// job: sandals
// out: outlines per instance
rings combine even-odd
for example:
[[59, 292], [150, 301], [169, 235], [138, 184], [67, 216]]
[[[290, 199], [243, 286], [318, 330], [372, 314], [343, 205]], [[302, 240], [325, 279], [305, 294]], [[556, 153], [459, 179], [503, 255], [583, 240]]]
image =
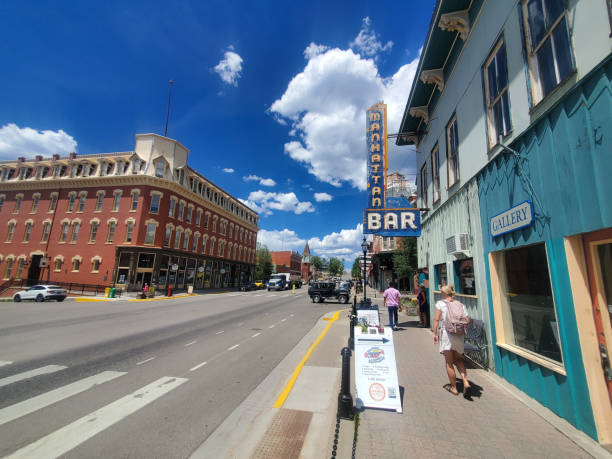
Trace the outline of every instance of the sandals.
[[456, 388], [455, 390], [458, 392], [453, 392], [452, 387], [450, 384], [446, 384], [443, 386], [443, 390], [444, 389], [453, 395], [457, 396], [458, 394], [459, 396], [459, 393]]

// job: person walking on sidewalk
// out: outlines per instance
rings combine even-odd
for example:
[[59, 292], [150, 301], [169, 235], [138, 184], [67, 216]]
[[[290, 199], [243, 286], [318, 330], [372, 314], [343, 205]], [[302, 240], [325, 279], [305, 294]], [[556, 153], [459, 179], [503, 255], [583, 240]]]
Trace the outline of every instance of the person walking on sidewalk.
[[398, 330], [398, 313], [399, 303], [401, 296], [400, 292], [395, 288], [395, 283], [391, 281], [388, 288], [384, 292], [383, 296], [384, 300], [384, 305], [388, 308], [389, 320], [389, 326], [394, 330]]
[[420, 286], [418, 291], [417, 300], [419, 305], [419, 309], [421, 322], [420, 326], [429, 328], [429, 305], [426, 297], [425, 288], [422, 286]]
[[[435, 306], [436, 310], [433, 328], [434, 338], [434, 343], [439, 342], [439, 347], [440, 353], [444, 355], [446, 369], [450, 384], [444, 386], [444, 388], [454, 395], [458, 395], [456, 383], [456, 376], [454, 366], [458, 369], [463, 381], [463, 385], [464, 397], [469, 399], [471, 395], [471, 387], [467, 377], [466, 367], [463, 361], [465, 331], [465, 327], [462, 332], [456, 333], [450, 333], [446, 329], [453, 326], [448, 324], [451, 320], [449, 310], [451, 307], [453, 316], [458, 317], [463, 322], [466, 328], [470, 321], [465, 305], [453, 299], [455, 292], [453, 286], [445, 285], [441, 289], [443, 299], [437, 302]], [[438, 327], [441, 320], [442, 322], [442, 331], [440, 339], [438, 339]], [[460, 314], [455, 314], [458, 308]]]

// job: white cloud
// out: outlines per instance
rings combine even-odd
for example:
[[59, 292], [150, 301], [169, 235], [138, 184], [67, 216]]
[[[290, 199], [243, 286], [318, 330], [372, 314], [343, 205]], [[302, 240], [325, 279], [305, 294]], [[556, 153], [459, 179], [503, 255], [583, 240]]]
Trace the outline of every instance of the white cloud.
[[[311, 52], [317, 45], [311, 43], [305, 52], [305, 56], [311, 56], [303, 70], [293, 77], [282, 96], [271, 105], [270, 112], [275, 119], [290, 123], [290, 139], [284, 145], [285, 153], [298, 162], [303, 164], [309, 172], [322, 181], [338, 187], [345, 183], [365, 191], [366, 172], [365, 111], [372, 105], [382, 100], [388, 105], [388, 133], [394, 133], [398, 131], [408, 95], [418, 64], [418, 56], [412, 61], [400, 67], [395, 74], [388, 78], [380, 76], [375, 60], [364, 58], [350, 49], [326, 48], [320, 53]], [[414, 164], [414, 150], [404, 147], [400, 149], [390, 142], [390, 168], [406, 172], [406, 164]], [[369, 29], [369, 21], [364, 22], [370, 34], [376, 34]], [[379, 48], [384, 50], [388, 44]], [[407, 172], [412, 173], [413, 166]]]
[[301, 238], [292, 230], [285, 229], [269, 231], [260, 228], [257, 238], [257, 242], [265, 245], [268, 249], [273, 251], [284, 250], [289, 250], [302, 252], [306, 244], [306, 240]]
[[20, 128], [12, 123], [0, 127], [0, 159], [15, 159], [20, 156], [31, 157], [38, 155], [49, 156], [53, 154], [66, 154], [76, 151], [77, 143], [74, 138], [61, 129], [57, 131], [45, 130], [40, 131], [29, 127]]
[[222, 168], [223, 172], [229, 173], [233, 173], [236, 171], [232, 168]]
[[276, 183], [273, 179], [260, 177], [256, 175], [251, 175], [243, 177], [244, 182], [245, 181], [258, 181], [260, 185], [265, 186], [271, 187], [276, 185]]
[[317, 202], [331, 201], [332, 199], [332, 195], [329, 194], [324, 192], [320, 192], [322, 193], [314, 193], [314, 197]]
[[360, 222], [354, 229], [342, 229], [338, 232], [333, 232], [320, 238], [316, 237], [311, 238], [307, 241], [296, 233], [295, 231], [287, 229], [269, 231], [263, 229], [259, 229], [257, 241], [263, 244], [270, 250], [290, 250], [302, 252], [307, 242], [312, 253], [326, 258], [334, 257], [339, 258], [344, 260], [349, 270], [356, 258], [362, 256], [361, 245], [363, 238], [363, 227]]
[[324, 45], [318, 45], [313, 42], [311, 42], [309, 46], [304, 50], [304, 57], [309, 60], [310, 59], [320, 54], [321, 54], [329, 49], [329, 47]]
[[388, 41], [384, 46], [380, 41], [375, 31], [370, 29], [371, 21], [369, 17], [365, 17], [362, 21], [362, 26], [359, 33], [353, 42], [351, 42], [349, 46], [358, 52], [363, 56], [368, 57], [376, 57], [381, 52], [390, 51], [393, 45], [393, 41]]
[[258, 190], [250, 193], [248, 199], [244, 200], [239, 200], [258, 213], [265, 215], [270, 215], [276, 210], [291, 212], [299, 215], [305, 212], [314, 212], [315, 209], [311, 202], [308, 201], [300, 202], [294, 192], [286, 193], [267, 192], [262, 190]]
[[343, 229], [338, 232], [334, 232], [321, 238], [314, 237], [308, 240], [309, 248], [318, 255], [328, 258], [332, 257], [341, 258], [351, 266], [353, 261], [363, 253], [360, 246], [363, 239], [363, 225], [359, 222], [354, 229]]
[[[236, 53], [232, 51], [226, 51], [223, 58], [213, 69], [225, 83], [235, 86], [237, 86], [237, 81], [241, 75], [243, 59]], [[233, 50], [233, 47], [229, 48]]]

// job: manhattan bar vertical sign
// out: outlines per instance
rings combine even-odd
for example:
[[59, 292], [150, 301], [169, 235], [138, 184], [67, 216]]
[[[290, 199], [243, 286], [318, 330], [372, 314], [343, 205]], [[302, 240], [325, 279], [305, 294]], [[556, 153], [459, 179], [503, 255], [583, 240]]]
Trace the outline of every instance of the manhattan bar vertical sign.
[[386, 173], [387, 161], [387, 138], [386, 115], [386, 104], [382, 103], [378, 103], [367, 109], [367, 125], [366, 134], [367, 138], [368, 158], [367, 164], [368, 170], [368, 201], [367, 208], [372, 209], [383, 209], [385, 205]]

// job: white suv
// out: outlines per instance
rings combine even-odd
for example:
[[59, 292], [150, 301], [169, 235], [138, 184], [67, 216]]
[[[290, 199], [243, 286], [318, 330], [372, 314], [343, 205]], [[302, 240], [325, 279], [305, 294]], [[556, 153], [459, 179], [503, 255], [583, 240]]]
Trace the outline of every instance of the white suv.
[[58, 301], [63, 301], [67, 295], [67, 291], [61, 287], [53, 285], [35, 285], [25, 290], [19, 291], [13, 297], [13, 301], [18, 302], [25, 300], [33, 300], [40, 302], [47, 300], [55, 299]]

